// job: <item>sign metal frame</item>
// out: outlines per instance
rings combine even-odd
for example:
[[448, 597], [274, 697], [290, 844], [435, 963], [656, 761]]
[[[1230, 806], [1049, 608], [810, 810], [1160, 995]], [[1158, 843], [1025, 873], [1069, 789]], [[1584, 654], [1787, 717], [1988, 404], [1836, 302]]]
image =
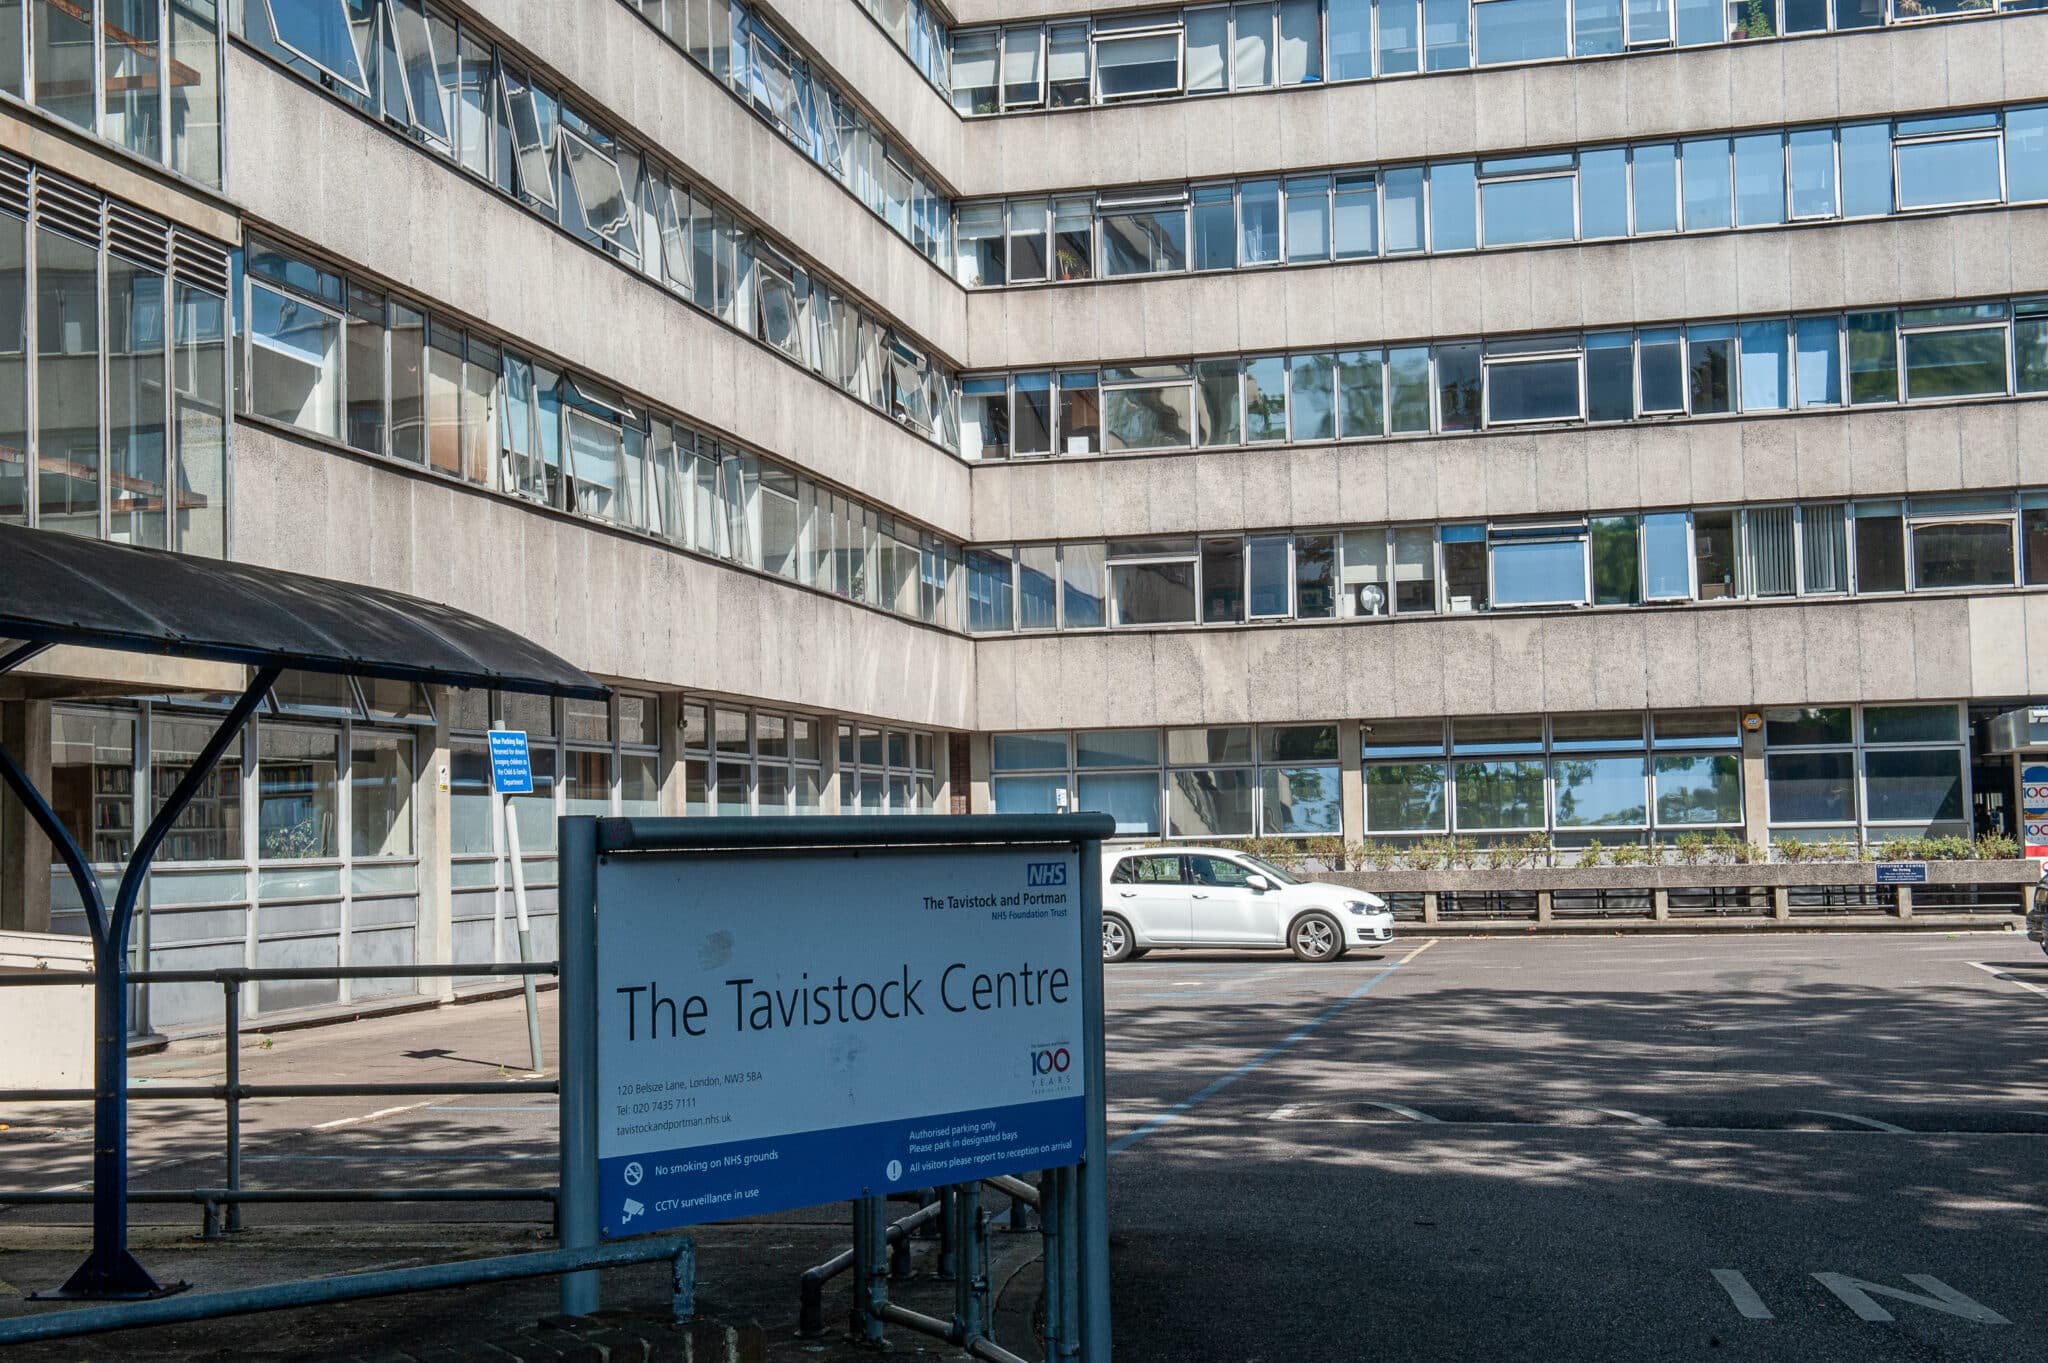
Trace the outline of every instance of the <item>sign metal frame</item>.
[[[1106, 815], [776, 816], [735, 818], [619, 818], [567, 815], [560, 820], [560, 1021], [561, 1243], [565, 1249], [591, 1247], [600, 1241], [597, 929], [599, 862], [617, 856], [713, 858], [770, 851], [1047, 849], [1075, 854], [1078, 867], [1078, 915], [1085, 1140], [1080, 1161], [1059, 1184], [1069, 1204], [1057, 1215], [1063, 1232], [1056, 1293], [1070, 1314], [1076, 1363], [1106, 1363], [1110, 1356], [1103, 970], [1099, 944], [1101, 917], [1101, 843], [1114, 834], [1114, 820]], [[596, 1273], [574, 1273], [561, 1278], [561, 1311], [588, 1315], [600, 1306]]]

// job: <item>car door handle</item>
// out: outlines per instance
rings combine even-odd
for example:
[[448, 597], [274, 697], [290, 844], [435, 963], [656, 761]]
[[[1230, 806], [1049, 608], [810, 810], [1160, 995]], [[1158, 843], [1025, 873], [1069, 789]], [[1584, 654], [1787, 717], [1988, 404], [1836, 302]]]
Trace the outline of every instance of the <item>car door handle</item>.
[[1120, 897], [1127, 898], [1135, 897], [1136, 892], [1130, 891], [1121, 891], [1119, 892]]
[[1196, 899], [1205, 899], [1210, 897], [1208, 894], [1200, 892], [1195, 892], [1192, 897]]

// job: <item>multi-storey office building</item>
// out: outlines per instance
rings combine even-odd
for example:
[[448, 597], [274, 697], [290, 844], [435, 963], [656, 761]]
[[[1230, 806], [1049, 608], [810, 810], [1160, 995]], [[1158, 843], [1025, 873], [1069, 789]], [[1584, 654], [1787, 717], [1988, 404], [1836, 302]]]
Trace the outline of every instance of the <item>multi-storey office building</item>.
[[[0, 518], [39, 528], [317, 572], [451, 602], [526, 633], [617, 687], [608, 706], [290, 677], [175, 834], [151, 886], [147, 953], [159, 965], [485, 959], [508, 948], [504, 811], [489, 789], [483, 734], [500, 723], [532, 734], [540, 793], [514, 809], [545, 938], [554, 813], [1109, 809], [1130, 836], [1661, 840], [1705, 830], [1765, 840], [2018, 827], [2014, 722], [2048, 684], [2048, 18], [1989, 0], [1305, 0], [1194, 6], [915, 0], [19, 0], [0, 4], [0, 301]], [[116, 859], [197, 749], [231, 674], [64, 653], [6, 682], [0, 727], [101, 858]], [[78, 929], [76, 908], [19, 808], [0, 806], [0, 925]], [[255, 1011], [363, 1000], [362, 986], [252, 990]], [[211, 999], [157, 991], [158, 1025], [206, 1016]]]

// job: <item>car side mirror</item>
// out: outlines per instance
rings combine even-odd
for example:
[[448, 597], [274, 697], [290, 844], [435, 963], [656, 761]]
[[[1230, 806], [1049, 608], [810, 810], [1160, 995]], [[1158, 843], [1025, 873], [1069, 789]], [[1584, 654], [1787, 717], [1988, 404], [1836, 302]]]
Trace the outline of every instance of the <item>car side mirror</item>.
[[1259, 873], [1252, 873], [1247, 878], [1246, 883], [1249, 889], [1259, 892], [1264, 892], [1272, 888], [1271, 883], [1265, 876]]

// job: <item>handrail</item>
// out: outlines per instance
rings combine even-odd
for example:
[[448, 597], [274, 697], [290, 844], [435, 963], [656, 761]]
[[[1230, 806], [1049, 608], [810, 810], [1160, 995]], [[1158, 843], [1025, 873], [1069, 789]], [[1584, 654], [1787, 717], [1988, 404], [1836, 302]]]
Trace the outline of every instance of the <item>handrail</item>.
[[673, 1265], [672, 1316], [680, 1323], [694, 1316], [695, 1243], [686, 1235], [514, 1255], [303, 1280], [258, 1287], [67, 1310], [0, 1321], [0, 1346], [116, 1330], [193, 1321], [297, 1307], [328, 1304], [481, 1283], [551, 1276], [597, 1268], [671, 1260]]
[[[240, 1105], [250, 1100], [335, 1097], [480, 1096], [508, 1094], [560, 1094], [560, 1081], [553, 1079], [410, 1081], [375, 1083], [243, 1083], [240, 1077], [240, 990], [244, 984], [266, 981], [559, 975], [558, 961], [329, 967], [227, 967], [199, 970], [132, 971], [125, 978], [132, 983], [218, 984], [222, 991], [226, 1041], [224, 1081], [216, 1084], [123, 1085], [124, 1101], [213, 1101], [225, 1104], [226, 1180], [225, 1188], [132, 1192], [131, 1200], [196, 1204], [202, 1207], [202, 1235], [210, 1240], [219, 1234], [218, 1209], [226, 1207], [225, 1229], [241, 1231], [244, 1203], [431, 1201], [559, 1201], [558, 1185], [531, 1189], [453, 1188], [416, 1191], [376, 1189], [243, 1189]], [[88, 987], [94, 980], [92, 972], [45, 968], [0, 972], [0, 987]], [[60, 1103], [93, 1101], [99, 1096], [94, 1088], [0, 1089], [0, 1103]], [[92, 1203], [91, 1192], [9, 1193], [0, 1189], [0, 1204]]]

